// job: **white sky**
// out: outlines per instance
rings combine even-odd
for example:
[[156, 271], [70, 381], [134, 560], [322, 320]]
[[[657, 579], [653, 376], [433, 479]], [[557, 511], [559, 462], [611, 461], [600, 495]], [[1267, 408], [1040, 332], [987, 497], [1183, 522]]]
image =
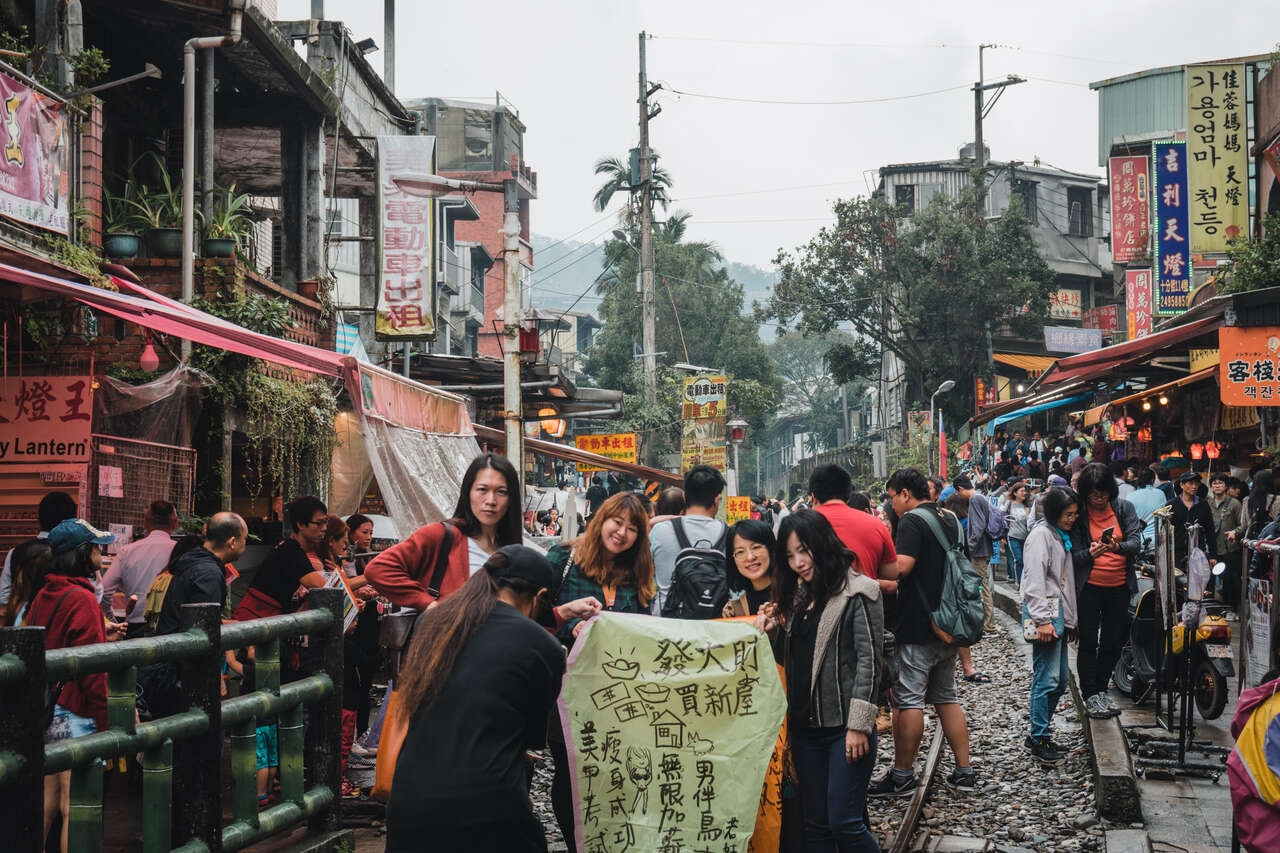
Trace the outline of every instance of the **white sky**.
[[[848, 100], [896, 96], [971, 84], [977, 77], [977, 42], [992, 42], [1022, 48], [987, 50], [985, 68], [988, 81], [1011, 73], [1079, 84], [1164, 65], [1269, 52], [1280, 38], [1280, 3], [1214, 3], [1210, 14], [1203, 0], [1082, 0], [1069, 4], [1039, 0], [985, 0], [964, 4], [902, 0], [887, 2], [692, 0], [442, 3], [399, 2], [396, 90], [403, 97], [444, 96], [492, 100], [495, 89], [516, 105], [526, 125], [525, 158], [539, 174], [539, 195], [532, 212], [533, 230], [558, 239], [599, 240], [611, 225], [590, 207], [598, 181], [591, 168], [600, 156], [623, 156], [637, 141], [637, 33], [647, 30], [649, 78], [689, 92], [777, 100]], [[674, 177], [677, 206], [693, 212], [689, 239], [712, 240], [733, 260], [768, 266], [778, 248], [799, 245], [829, 219], [831, 199], [867, 193], [881, 164], [950, 158], [973, 135], [973, 95], [961, 90], [917, 99], [857, 106], [801, 106], [734, 103], [658, 93], [664, 112], [651, 123], [652, 142]], [[1009, 89], [984, 126], [994, 159], [1040, 160], [1059, 167], [1103, 175], [1097, 164], [1097, 94], [1084, 86], [1032, 80]], [[382, 4], [376, 0], [326, 0], [326, 18], [344, 21], [358, 39], [371, 36], [382, 45]], [[280, 19], [307, 17], [311, 0], [279, 0]], [[381, 52], [368, 57], [381, 70]]]

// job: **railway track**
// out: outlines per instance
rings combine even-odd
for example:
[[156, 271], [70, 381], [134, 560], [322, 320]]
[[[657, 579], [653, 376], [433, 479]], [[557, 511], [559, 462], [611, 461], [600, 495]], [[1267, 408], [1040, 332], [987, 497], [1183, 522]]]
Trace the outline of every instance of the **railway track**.
[[905, 802], [905, 808], [891, 836], [886, 834], [883, 849], [888, 853], [906, 853], [915, 835], [924, 805], [929, 796], [939, 762], [945, 740], [940, 722], [935, 718], [932, 723], [932, 728], [924, 763], [920, 776], [920, 784], [908, 801], [882, 801], [878, 803], [891, 808]]

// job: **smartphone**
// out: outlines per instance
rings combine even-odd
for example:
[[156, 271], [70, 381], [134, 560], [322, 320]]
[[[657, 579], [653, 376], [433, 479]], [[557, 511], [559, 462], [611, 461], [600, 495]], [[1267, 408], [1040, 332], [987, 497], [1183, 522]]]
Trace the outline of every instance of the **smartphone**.
[[1114, 536], [1114, 527], [1108, 527], [1101, 533], [1100, 541], [1104, 543], [1112, 543]]

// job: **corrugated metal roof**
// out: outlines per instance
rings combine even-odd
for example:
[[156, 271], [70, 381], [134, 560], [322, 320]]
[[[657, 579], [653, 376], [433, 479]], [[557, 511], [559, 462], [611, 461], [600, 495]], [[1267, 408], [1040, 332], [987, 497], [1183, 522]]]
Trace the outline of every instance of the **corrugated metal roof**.
[[1167, 131], [1171, 134], [1186, 127], [1186, 107], [1185, 74], [1182, 66], [1157, 73], [1153, 72], [1115, 83], [1099, 89], [1098, 152], [1100, 166], [1106, 166], [1114, 140], [1129, 136]]

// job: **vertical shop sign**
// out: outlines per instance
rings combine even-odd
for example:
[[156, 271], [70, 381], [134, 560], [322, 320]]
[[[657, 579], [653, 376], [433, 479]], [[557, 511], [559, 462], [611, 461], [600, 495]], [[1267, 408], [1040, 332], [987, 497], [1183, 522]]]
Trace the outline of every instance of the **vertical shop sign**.
[[727, 462], [726, 412], [727, 404], [727, 377], [720, 375], [687, 378], [683, 384], [682, 407], [683, 422], [681, 456], [681, 471], [686, 472], [697, 464], [706, 464], [716, 468], [722, 472], [726, 470]]
[[1147, 269], [1126, 269], [1126, 310], [1128, 339], [1133, 340], [1150, 335], [1152, 331], [1152, 272]]
[[1229, 241], [1247, 233], [1249, 211], [1248, 188], [1248, 131], [1245, 108], [1245, 66], [1241, 64], [1190, 66], [1186, 69], [1188, 134], [1186, 151], [1190, 193], [1189, 206], [1191, 243], [1195, 252], [1226, 252]]
[[1189, 242], [1187, 152], [1187, 144], [1183, 142], [1158, 142], [1153, 145], [1156, 180], [1156, 205], [1155, 236], [1156, 244], [1155, 271], [1154, 314], [1161, 316], [1175, 315], [1189, 308], [1191, 276], [1191, 247]]
[[1112, 244], [1114, 263], [1127, 264], [1147, 256], [1149, 249], [1150, 223], [1150, 185], [1149, 160], [1144, 156], [1123, 156], [1110, 158], [1111, 205], [1112, 221]]
[[0, 139], [3, 143], [0, 165], [0, 214], [31, 225], [65, 234], [69, 233], [71, 181], [68, 160], [71, 143], [67, 106], [24, 85], [6, 75], [0, 74]]
[[395, 182], [395, 178], [413, 174], [434, 173], [435, 138], [431, 136], [378, 136], [378, 142], [379, 276], [375, 324], [376, 337], [381, 340], [433, 340], [435, 335], [434, 239], [435, 203], [432, 199], [406, 194]]
[[980, 414], [983, 408], [998, 403], [998, 387], [995, 377], [977, 376], [975, 380], [975, 415]]

